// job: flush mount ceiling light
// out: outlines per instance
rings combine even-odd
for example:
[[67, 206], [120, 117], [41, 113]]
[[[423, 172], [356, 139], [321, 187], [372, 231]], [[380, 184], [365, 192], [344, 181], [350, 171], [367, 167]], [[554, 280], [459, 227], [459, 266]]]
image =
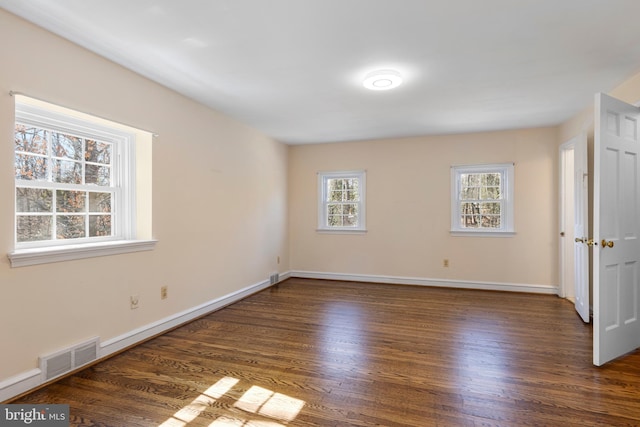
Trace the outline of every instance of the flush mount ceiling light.
[[389, 90], [398, 87], [402, 82], [402, 78], [399, 72], [392, 70], [378, 70], [367, 74], [363, 82], [364, 87], [371, 90]]

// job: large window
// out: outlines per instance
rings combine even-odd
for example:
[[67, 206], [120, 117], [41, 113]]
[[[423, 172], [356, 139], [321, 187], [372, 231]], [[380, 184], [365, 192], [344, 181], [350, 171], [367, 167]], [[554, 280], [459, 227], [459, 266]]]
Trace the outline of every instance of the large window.
[[365, 171], [344, 171], [342, 172], [322, 172], [318, 174], [319, 197], [318, 210], [318, 229], [326, 231], [366, 231], [365, 222]]
[[113, 237], [112, 218], [116, 189], [113, 177], [113, 156], [114, 144], [76, 136], [16, 122], [15, 133], [16, 222], [16, 241], [18, 245], [28, 242], [47, 242], [96, 237]]
[[[72, 259], [98, 255], [94, 245], [106, 244], [110, 248], [107, 254], [151, 249], [138, 244], [133, 250], [131, 242], [136, 239], [135, 135], [119, 128], [108, 126], [108, 122], [98, 119], [94, 122], [59, 111], [27, 102], [23, 103], [16, 100], [14, 139], [15, 200], [15, 250], [10, 256], [13, 266], [16, 259], [42, 253], [52, 254], [52, 250], [63, 249], [67, 252], [92, 246], [92, 255], [71, 256], [63, 259]], [[24, 265], [52, 261], [27, 261]], [[118, 246], [129, 246], [121, 250], [113, 250]]]
[[452, 205], [451, 232], [456, 233], [468, 233], [496, 235], [513, 233], [513, 163], [505, 164], [462, 166], [452, 167]]

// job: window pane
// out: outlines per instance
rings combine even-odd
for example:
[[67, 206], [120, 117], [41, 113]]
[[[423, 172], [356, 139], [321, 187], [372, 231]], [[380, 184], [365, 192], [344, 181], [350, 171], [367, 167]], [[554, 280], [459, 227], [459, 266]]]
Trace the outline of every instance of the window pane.
[[500, 228], [500, 216], [498, 215], [485, 215], [487, 216], [482, 216], [481, 223], [483, 228]]
[[53, 165], [52, 178], [53, 182], [63, 183], [82, 184], [82, 164], [78, 162], [62, 160], [54, 160], [51, 161]]
[[89, 162], [105, 164], [111, 164], [111, 156], [112, 144], [91, 140], [86, 140], [86, 147], [85, 160]]
[[345, 187], [345, 189], [350, 190], [356, 190], [357, 192], [358, 186], [358, 179], [356, 178], [347, 178], [349, 179], [344, 179]]
[[327, 179], [327, 201], [331, 201], [335, 202], [340, 201], [359, 201], [359, 180], [356, 178], [343, 178], [341, 179]]
[[481, 193], [481, 199], [486, 200], [497, 200], [501, 198], [500, 187], [483, 187]]
[[57, 212], [85, 212], [86, 200], [86, 192], [82, 191], [77, 191], [57, 190], [56, 193]]
[[351, 216], [357, 215], [357, 204], [344, 204], [343, 207], [343, 214]]
[[77, 137], [58, 133], [52, 133], [52, 152], [53, 156], [63, 158], [75, 160], [81, 160], [83, 151], [82, 144], [82, 139]]
[[461, 213], [466, 215], [479, 213], [479, 203], [462, 203], [461, 206]]
[[331, 204], [327, 206], [329, 215], [341, 215], [342, 213], [342, 205], [340, 204]]
[[328, 193], [328, 197], [327, 201], [334, 202], [344, 201], [343, 200], [343, 191], [341, 190], [332, 190]]
[[16, 189], [16, 212], [20, 213], [27, 212], [52, 212], [52, 203], [53, 197], [52, 190], [47, 189], [27, 188], [22, 188], [20, 187]]
[[467, 228], [478, 228], [480, 224], [480, 216], [478, 215], [461, 215], [461, 226]]
[[[501, 177], [501, 173], [480, 173], [476, 174], [461, 174], [461, 185], [460, 199], [464, 201], [497, 200], [501, 199], [500, 183]], [[500, 228], [500, 218], [502, 206], [501, 202], [476, 203], [470, 202], [464, 202], [460, 204], [461, 226], [465, 228]]]
[[358, 204], [348, 204], [343, 206], [343, 225], [346, 226], [354, 226], [354, 227], [358, 226]]
[[476, 187], [481, 185], [481, 180], [482, 174], [461, 174], [461, 182], [463, 186], [468, 187], [476, 186]]
[[89, 215], [89, 236], [92, 237], [107, 236], [111, 236], [111, 215]]
[[328, 179], [327, 182], [328, 188], [331, 190], [342, 190], [343, 188], [343, 180], [341, 179]]
[[338, 227], [356, 227], [359, 225], [358, 216], [358, 204], [336, 204], [328, 206], [328, 225]]
[[16, 124], [14, 136], [15, 144], [15, 151], [20, 151], [43, 155], [47, 155], [48, 141], [47, 143], [48, 132], [44, 130], [19, 124]]
[[47, 162], [46, 157], [30, 155], [16, 153], [14, 161], [15, 175], [16, 179], [27, 180], [47, 180]]
[[85, 215], [59, 215], [56, 220], [57, 232], [57, 239], [68, 239], [85, 237]]
[[501, 204], [499, 203], [482, 203], [481, 206], [481, 213], [484, 214], [495, 214], [500, 215], [501, 209]]
[[482, 179], [481, 181], [482, 185], [487, 186], [500, 186], [500, 182], [501, 174], [499, 173], [486, 173], [482, 174]]
[[358, 225], [358, 218], [355, 216], [344, 216], [343, 219], [343, 226], [348, 227], [357, 227]]
[[42, 216], [17, 216], [17, 242], [25, 242], [47, 240], [52, 240], [52, 216], [48, 215]]
[[336, 227], [342, 226], [342, 215], [329, 215], [327, 221], [329, 226]]
[[462, 188], [460, 196], [461, 200], [478, 200], [479, 198], [479, 188], [473, 187], [465, 187], [467, 188]]
[[344, 201], [359, 201], [359, 196], [358, 179], [353, 178], [351, 179], [345, 179], [346, 192]]
[[111, 167], [101, 166], [88, 164], [86, 165], [85, 184], [94, 184], [102, 186], [110, 186], [111, 182]]
[[328, 204], [327, 207], [327, 224], [330, 226], [342, 226], [342, 204]]
[[89, 212], [101, 212], [105, 213], [107, 212], [111, 212], [111, 193], [107, 193], [89, 192]]

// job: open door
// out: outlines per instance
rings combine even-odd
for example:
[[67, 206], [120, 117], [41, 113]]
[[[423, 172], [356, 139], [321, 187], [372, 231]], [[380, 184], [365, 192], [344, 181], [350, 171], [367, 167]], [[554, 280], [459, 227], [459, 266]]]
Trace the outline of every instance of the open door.
[[574, 265], [575, 309], [586, 324], [590, 322], [589, 268], [589, 250], [587, 245], [583, 243], [587, 238], [588, 234], [588, 171], [587, 148], [587, 136], [584, 131], [576, 140], [574, 146], [574, 233], [575, 238], [574, 245]]
[[640, 109], [604, 94], [597, 94], [595, 106], [594, 163], [594, 227], [593, 256], [594, 307], [593, 344], [593, 363], [599, 366], [640, 346], [640, 186], [639, 135]]

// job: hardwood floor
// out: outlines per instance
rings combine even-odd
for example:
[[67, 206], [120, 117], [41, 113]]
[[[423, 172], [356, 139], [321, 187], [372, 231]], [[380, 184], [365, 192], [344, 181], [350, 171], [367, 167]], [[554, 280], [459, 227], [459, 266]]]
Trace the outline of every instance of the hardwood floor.
[[143, 344], [20, 399], [14, 403], [69, 403], [73, 425], [86, 426], [378, 426], [640, 426], [640, 352], [636, 351], [599, 369], [591, 365], [591, 327], [582, 323], [569, 302], [554, 296], [300, 279], [291, 279]]

